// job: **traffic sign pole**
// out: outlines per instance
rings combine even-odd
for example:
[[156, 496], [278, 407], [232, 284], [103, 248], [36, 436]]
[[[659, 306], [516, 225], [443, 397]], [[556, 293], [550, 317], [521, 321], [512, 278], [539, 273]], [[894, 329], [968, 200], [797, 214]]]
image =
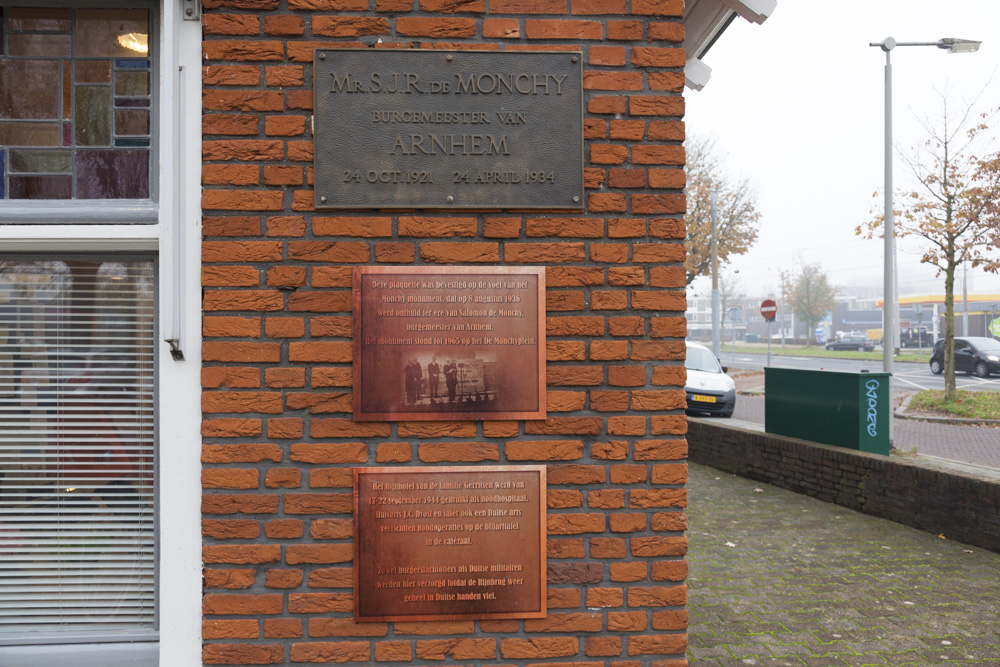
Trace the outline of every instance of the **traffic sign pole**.
[[770, 366], [771, 346], [771, 325], [776, 317], [777, 309], [776, 303], [770, 299], [766, 299], [761, 303], [760, 310], [761, 314], [768, 322], [768, 349], [767, 366]]
[[768, 345], [767, 362], [767, 366], [770, 366], [771, 356], [771, 327], [773, 320], [768, 320]]

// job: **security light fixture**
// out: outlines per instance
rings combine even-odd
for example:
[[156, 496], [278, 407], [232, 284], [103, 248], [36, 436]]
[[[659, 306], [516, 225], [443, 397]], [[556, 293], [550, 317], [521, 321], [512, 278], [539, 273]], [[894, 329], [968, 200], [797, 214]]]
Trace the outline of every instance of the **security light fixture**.
[[944, 49], [952, 53], [977, 52], [982, 41], [969, 40], [954, 38], [942, 38], [937, 44], [938, 48]]

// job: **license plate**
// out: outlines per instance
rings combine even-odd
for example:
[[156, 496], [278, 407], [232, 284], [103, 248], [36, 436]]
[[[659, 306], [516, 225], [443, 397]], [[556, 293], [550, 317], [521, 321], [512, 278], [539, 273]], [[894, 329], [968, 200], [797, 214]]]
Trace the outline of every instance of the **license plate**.
[[716, 397], [712, 396], [708, 396], [702, 395], [692, 394], [692, 400], [696, 402], [716, 403]]

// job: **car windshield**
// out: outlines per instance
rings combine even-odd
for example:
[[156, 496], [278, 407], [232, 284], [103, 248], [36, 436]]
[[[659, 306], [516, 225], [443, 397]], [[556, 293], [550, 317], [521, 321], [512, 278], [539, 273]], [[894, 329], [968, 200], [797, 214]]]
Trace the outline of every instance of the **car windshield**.
[[1000, 341], [990, 338], [981, 337], [979, 338], [972, 338], [968, 339], [978, 350], [985, 352], [1000, 352]]
[[685, 368], [690, 370], [717, 373], [721, 373], [719, 362], [709, 350], [697, 347], [687, 347], [687, 357], [685, 361]]

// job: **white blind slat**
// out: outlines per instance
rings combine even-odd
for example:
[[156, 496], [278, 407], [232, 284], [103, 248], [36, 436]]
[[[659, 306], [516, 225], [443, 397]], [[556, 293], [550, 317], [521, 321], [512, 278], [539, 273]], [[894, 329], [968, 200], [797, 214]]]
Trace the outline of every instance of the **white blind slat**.
[[0, 633], [149, 629], [155, 621], [154, 409], [154, 265], [149, 261], [26, 260], [0, 257], [0, 296], [4, 297], [0, 314]]

